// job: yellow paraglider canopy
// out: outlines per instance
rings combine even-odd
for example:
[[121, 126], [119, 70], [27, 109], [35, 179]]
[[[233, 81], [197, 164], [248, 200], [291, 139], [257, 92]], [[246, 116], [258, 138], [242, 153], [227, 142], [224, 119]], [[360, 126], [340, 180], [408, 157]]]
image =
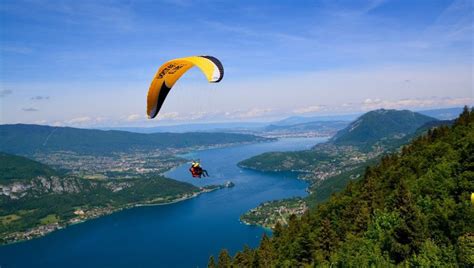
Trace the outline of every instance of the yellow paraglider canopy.
[[197, 66], [205, 75], [209, 82], [216, 83], [220, 81], [223, 77], [224, 72], [222, 64], [217, 58], [210, 56], [193, 56], [191, 57], [179, 58], [167, 62], [160, 67], [155, 75], [148, 92], [147, 101], [147, 114], [150, 119], [155, 118], [162, 106], [169, 92], [178, 79], [187, 71], [194, 66]]

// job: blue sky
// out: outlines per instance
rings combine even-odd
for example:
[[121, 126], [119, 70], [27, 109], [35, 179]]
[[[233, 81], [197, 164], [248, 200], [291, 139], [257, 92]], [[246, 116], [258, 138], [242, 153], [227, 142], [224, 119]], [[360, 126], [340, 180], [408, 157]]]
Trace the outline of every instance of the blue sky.
[[[378, 108], [415, 109], [459, 106], [473, 103], [473, 1], [432, 0], [404, 1], [387, 0], [361, 1], [147, 1], [75, 1], [3, 0], [0, 5], [1, 32], [0, 49], [0, 122], [5, 123], [33, 123], [78, 126], [153, 126], [163, 124], [208, 121], [263, 121], [295, 115], [339, 114], [365, 111]], [[146, 92], [156, 69], [167, 60], [190, 55], [213, 55], [221, 60], [225, 68], [225, 77], [220, 84], [209, 84], [198, 71], [192, 70], [177, 83], [161, 111], [159, 120], [147, 120], [145, 112]]]

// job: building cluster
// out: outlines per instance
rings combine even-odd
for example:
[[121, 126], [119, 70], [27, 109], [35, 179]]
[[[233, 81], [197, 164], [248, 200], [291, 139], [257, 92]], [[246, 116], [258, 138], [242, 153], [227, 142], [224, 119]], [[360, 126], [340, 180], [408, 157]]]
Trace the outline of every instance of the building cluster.
[[278, 223], [283, 225], [287, 225], [289, 217], [292, 215], [300, 216], [304, 214], [308, 209], [306, 202], [302, 200], [285, 200], [281, 201], [266, 202], [262, 204], [256, 208], [252, 209], [242, 216], [241, 219], [243, 223], [263, 226], [268, 228], [272, 228]]
[[23, 232], [15, 232], [7, 235], [3, 240], [9, 242], [13, 242], [25, 240], [29, 240], [38, 237], [43, 236], [47, 234], [62, 228], [62, 226], [58, 223], [50, 223], [52, 224], [43, 225], [33, 228]]

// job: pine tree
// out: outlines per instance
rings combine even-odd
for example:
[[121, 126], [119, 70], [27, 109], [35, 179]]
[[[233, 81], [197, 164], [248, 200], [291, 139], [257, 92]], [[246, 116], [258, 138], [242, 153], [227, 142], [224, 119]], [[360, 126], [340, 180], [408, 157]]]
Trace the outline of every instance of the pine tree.
[[459, 247], [458, 252], [459, 263], [460, 263], [462, 267], [474, 267], [474, 235], [473, 233], [469, 233], [459, 237], [458, 242]]
[[241, 252], [237, 252], [233, 259], [233, 266], [236, 267], [249, 267], [249, 265], [247, 265], [246, 259], [243, 253]]
[[312, 252], [314, 247], [314, 243], [311, 237], [310, 236], [311, 234], [309, 225], [305, 224], [302, 229], [297, 239], [300, 245], [300, 249], [297, 258], [298, 261], [304, 263], [308, 264], [312, 262], [313, 260]]
[[254, 252], [246, 245], [244, 245], [244, 247], [243, 251], [239, 252], [235, 255], [233, 263], [234, 267], [252, 267], [254, 259]]
[[370, 218], [370, 211], [367, 202], [363, 201], [361, 203], [360, 201], [360, 206], [357, 212], [358, 212], [353, 224], [354, 226], [354, 231], [357, 233], [361, 233], [367, 230], [367, 228]]
[[458, 125], [468, 125], [471, 120], [472, 122], [472, 117], [474, 114], [469, 110], [468, 106], [464, 106], [463, 111], [460, 115], [456, 120], [455, 124]]
[[210, 268], [216, 268], [215, 259], [214, 261], [214, 256], [211, 255], [209, 259], [207, 267]]
[[217, 267], [220, 268], [227, 268], [231, 267], [231, 258], [228, 251], [226, 249], [222, 249], [220, 253], [218, 259]]
[[273, 229], [273, 237], [276, 238], [280, 237], [283, 228], [279, 221], [276, 222], [278, 223], [276, 223], [274, 228]]
[[260, 263], [259, 255], [257, 251], [253, 251], [253, 256], [252, 263], [251, 267], [259, 267]]
[[259, 265], [263, 267], [270, 267], [275, 257], [274, 250], [271, 242], [266, 233], [263, 233], [262, 240], [261, 238], [260, 246], [257, 251], [259, 261]]
[[417, 252], [424, 240], [424, 236], [421, 219], [414, 203], [410, 192], [404, 180], [401, 180], [395, 192], [395, 197], [394, 204], [395, 208], [399, 213], [402, 220], [399, 225], [395, 228], [394, 239], [391, 250], [391, 257], [398, 263], [403, 261], [411, 255], [412, 253]]
[[316, 240], [316, 247], [319, 255], [325, 260], [329, 260], [330, 255], [332, 251], [336, 246], [337, 242], [337, 236], [332, 227], [330, 220], [326, 218], [326, 219], [322, 220], [320, 230]]

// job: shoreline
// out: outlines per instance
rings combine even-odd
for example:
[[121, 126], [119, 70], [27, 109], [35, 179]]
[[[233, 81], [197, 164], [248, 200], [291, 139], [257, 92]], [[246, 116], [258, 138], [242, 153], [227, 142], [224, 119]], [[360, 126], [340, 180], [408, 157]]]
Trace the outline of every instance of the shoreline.
[[[8, 234], [6, 236], [5, 242], [0, 242], [0, 247], [24, 242], [43, 237], [59, 230], [67, 228], [68, 226], [75, 225], [125, 210], [137, 207], [169, 205], [197, 197], [201, 194], [229, 187], [229, 186], [220, 184], [222, 185], [213, 185], [215, 188], [209, 188], [201, 187], [199, 191], [186, 196], [182, 196], [171, 200], [167, 200], [163, 202], [144, 202], [132, 203], [113, 208], [107, 207], [93, 208], [87, 212], [92, 212], [93, 215], [84, 217], [79, 216], [60, 223], [56, 222], [51, 224], [37, 226], [21, 232], [16, 232]], [[195, 151], [199, 152], [200, 151], [225, 148], [251, 144], [266, 143], [270, 143], [278, 140], [278, 138], [266, 138], [265, 140], [248, 142], [242, 142], [223, 144], [213, 146], [209, 146], [205, 148], [195, 148], [192, 150], [184, 152], [180, 157], [186, 159], [185, 155]], [[166, 173], [176, 169], [186, 163], [182, 163], [161, 173], [160, 174], [166, 177]], [[269, 228], [262, 226], [254, 225], [265, 229], [270, 230]]]
[[[167, 202], [156, 203], [148, 202], [130, 204], [120, 207], [110, 209], [106, 208], [98, 208], [98, 210], [103, 210], [103, 212], [94, 215], [86, 218], [77, 217], [71, 219], [66, 222], [62, 223], [54, 223], [45, 225], [41, 225], [27, 230], [23, 232], [16, 232], [6, 235], [7, 241], [0, 244], [0, 248], [1, 247], [24, 242], [35, 239], [41, 238], [60, 230], [71, 226], [80, 224], [125, 210], [142, 207], [155, 206], [160, 206], [169, 205], [181, 202], [198, 197], [202, 194], [211, 192], [222, 189], [227, 187], [224, 185], [214, 185], [213, 188], [200, 188], [200, 190], [187, 196], [182, 196]], [[22, 235], [25, 237], [21, 239], [13, 239], [8, 242], [8, 238], [16, 235]], [[34, 234], [28, 235], [29, 233], [44, 230], [41, 234]]]

